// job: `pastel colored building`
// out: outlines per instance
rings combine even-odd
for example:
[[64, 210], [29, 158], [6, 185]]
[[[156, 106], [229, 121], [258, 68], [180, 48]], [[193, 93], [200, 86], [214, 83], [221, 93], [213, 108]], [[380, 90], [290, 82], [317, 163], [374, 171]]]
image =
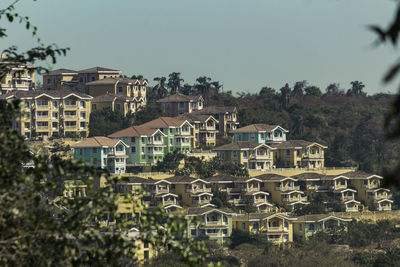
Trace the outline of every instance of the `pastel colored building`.
[[277, 149], [275, 153], [276, 155], [275, 160], [277, 167], [292, 168], [302, 168], [317, 169], [321, 169], [325, 167], [325, 158], [324, 160], [326, 146], [319, 144], [315, 142], [310, 142], [302, 140], [290, 140], [272, 146]]
[[216, 139], [218, 131], [217, 129], [218, 121], [213, 116], [209, 115], [203, 115], [192, 113], [185, 113], [175, 118], [181, 120], [185, 120], [189, 122], [193, 127], [193, 133], [192, 146], [193, 148], [204, 147], [215, 147], [216, 143]]
[[267, 145], [253, 142], [246, 142], [237, 142], [224, 145], [214, 148], [213, 151], [218, 153], [216, 154], [225, 161], [232, 161], [244, 165], [246, 169], [253, 170], [267, 170], [272, 169], [275, 164], [274, 161], [273, 153], [276, 149]]
[[62, 68], [60, 69], [53, 70], [43, 74], [43, 89], [48, 91], [53, 90], [59, 90], [68, 88], [70, 89], [74, 88], [77, 84], [77, 82], [78, 72], [74, 70]]
[[296, 221], [296, 218], [291, 217], [286, 214], [282, 213], [250, 213], [246, 214], [235, 214], [232, 219], [233, 223], [233, 229], [237, 230], [246, 231], [255, 234], [265, 234], [268, 240], [274, 244], [279, 245], [286, 243], [293, 242], [293, 222]]
[[204, 106], [204, 98], [200, 95], [186, 95], [178, 93], [177, 94], [171, 95], [156, 101], [161, 104], [161, 108], [163, 116], [174, 117], [186, 113], [190, 113], [198, 110], [202, 110]]
[[198, 111], [192, 112], [196, 114], [210, 115], [214, 117], [218, 122], [217, 124], [218, 136], [226, 136], [231, 135], [232, 131], [236, 130], [239, 124], [238, 119], [237, 111], [236, 107], [230, 106], [208, 106]]
[[141, 109], [146, 104], [144, 99], [139, 97], [118, 96], [107, 93], [99, 96], [95, 96], [92, 101], [92, 111], [100, 110], [108, 108], [113, 111], [122, 113], [125, 116], [129, 114], [132, 114]]
[[286, 136], [289, 131], [278, 125], [258, 124], [253, 124], [243, 127], [242, 127], [232, 131], [234, 142], [244, 141], [255, 142], [261, 144], [268, 144], [266, 145], [278, 144], [286, 141]]
[[182, 206], [187, 207], [206, 207], [210, 206], [213, 207], [214, 205], [210, 203], [212, 199], [213, 195], [211, 192], [211, 186], [210, 182], [202, 179], [198, 179], [187, 176], [174, 176], [172, 177], [164, 179], [170, 183], [171, 183], [172, 192], [179, 196], [179, 198], [182, 202]]
[[24, 136], [28, 139], [34, 137], [60, 137], [64, 136], [69, 137], [84, 137], [88, 136], [89, 130], [89, 120], [91, 109], [90, 109], [92, 97], [88, 95], [81, 93], [65, 90], [54, 90], [52, 91], [14, 91], [0, 96], [0, 100], [8, 100], [19, 99], [22, 103], [21, 107], [22, 115], [15, 123], [14, 128], [18, 131], [20, 135]]
[[126, 150], [130, 147], [121, 140], [118, 140], [105, 137], [93, 137], [91, 138], [87, 138], [86, 140], [78, 142], [72, 146], [74, 150], [74, 159], [78, 160], [82, 160], [89, 165], [106, 169], [112, 173], [124, 173], [126, 169], [126, 157], [127, 159]]
[[197, 239], [208, 238], [217, 242], [221, 244], [232, 235], [232, 220], [233, 212], [229, 210], [223, 209], [218, 209], [211, 207], [203, 207], [201, 208], [189, 208], [181, 212], [177, 213], [177, 215], [182, 215], [190, 219], [194, 218], [198, 222], [196, 223], [192, 220], [188, 221], [187, 229], [184, 235], [187, 238], [192, 238]]
[[296, 221], [293, 222], [294, 226], [294, 233], [297, 239], [302, 240], [306, 240], [315, 234], [319, 232], [324, 232], [328, 234], [332, 234], [336, 233], [340, 230], [347, 231], [347, 225], [352, 219], [341, 218], [339, 217], [327, 214], [313, 214], [311, 215], [306, 215], [298, 217]]
[[0, 84], [1, 94], [5, 94], [14, 91], [27, 91], [34, 90], [35, 86], [35, 68], [33, 64], [25, 64], [11, 61], [7, 59], [6, 53], [1, 53], [0, 63], [2, 67], [2, 74], [0, 77]]
[[166, 150], [166, 139], [164, 138], [168, 136], [157, 128], [150, 128], [142, 126], [132, 126], [125, 129], [121, 130], [109, 135], [110, 138], [123, 140], [130, 147], [127, 153], [127, 166], [149, 166], [157, 164], [158, 161], [162, 161], [164, 157]]

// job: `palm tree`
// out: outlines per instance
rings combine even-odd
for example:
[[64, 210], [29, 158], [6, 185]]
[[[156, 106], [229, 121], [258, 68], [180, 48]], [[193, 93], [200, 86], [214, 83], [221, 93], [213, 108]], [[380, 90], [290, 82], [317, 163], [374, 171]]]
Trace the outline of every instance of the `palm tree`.
[[174, 94], [180, 91], [181, 89], [181, 83], [184, 82], [184, 79], [180, 78], [180, 74], [182, 74], [178, 72], [174, 72], [170, 74], [169, 73], [169, 77], [168, 81], [167, 86], [170, 90], [170, 94]]
[[166, 97], [168, 95], [168, 91], [165, 86], [166, 78], [167, 77], [155, 77], [153, 80], [158, 82], [158, 84], [154, 86], [153, 91], [157, 93], [155, 94], [160, 98]]
[[203, 76], [196, 79], [197, 84], [194, 85], [194, 87], [198, 93], [202, 95], [204, 99], [206, 99], [210, 91], [211, 85], [211, 78], [204, 76]]
[[351, 90], [355, 96], [356, 95], [365, 96], [366, 94], [367, 93], [363, 92], [363, 89], [365, 86], [362, 82], [358, 81], [352, 81], [351, 83], [350, 81], [351, 87], [352, 85]]

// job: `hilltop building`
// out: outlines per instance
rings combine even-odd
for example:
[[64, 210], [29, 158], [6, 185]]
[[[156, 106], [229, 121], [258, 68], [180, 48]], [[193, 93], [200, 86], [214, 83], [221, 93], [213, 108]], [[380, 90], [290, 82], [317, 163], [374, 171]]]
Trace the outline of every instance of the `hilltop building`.
[[6, 94], [12, 91], [29, 91], [34, 90], [35, 86], [35, 72], [33, 64], [24, 64], [16, 62], [12, 62], [7, 59], [7, 55], [4, 53], [1, 54], [0, 64], [2, 67], [2, 72], [5, 72], [1, 78], [0, 82], [1, 94]]
[[203, 97], [199, 95], [191, 96], [186, 95], [178, 93], [158, 100], [157, 103], [161, 103], [162, 115], [170, 117], [175, 117], [182, 114], [187, 113], [192, 113], [193, 111], [202, 110], [204, 106], [204, 101]]

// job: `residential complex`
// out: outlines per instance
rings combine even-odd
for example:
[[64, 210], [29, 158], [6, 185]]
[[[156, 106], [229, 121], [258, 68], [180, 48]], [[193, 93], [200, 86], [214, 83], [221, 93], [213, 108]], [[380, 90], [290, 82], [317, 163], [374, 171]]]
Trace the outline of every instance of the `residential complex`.
[[193, 129], [192, 148], [207, 147], [215, 147], [216, 143], [217, 135], [218, 131], [217, 129], [218, 121], [211, 115], [203, 115], [192, 113], [186, 113], [175, 118], [181, 120], [185, 120], [189, 122], [193, 125]]
[[74, 158], [77, 160], [82, 160], [89, 165], [95, 167], [100, 167], [106, 169], [112, 173], [125, 173], [126, 167], [126, 157], [127, 159], [126, 150], [130, 147], [122, 141], [105, 137], [93, 137], [77, 143], [73, 145], [74, 153]]
[[278, 125], [258, 124], [252, 124], [232, 131], [234, 142], [245, 141], [255, 142], [257, 143], [270, 145], [274, 144], [278, 144], [286, 141], [286, 136], [289, 131], [285, 129]]
[[24, 64], [16, 62], [12, 62], [7, 59], [7, 55], [3, 52], [1, 56], [0, 62], [3, 68], [2, 70], [4, 76], [0, 77], [0, 82], [1, 94], [5, 94], [14, 91], [29, 91], [34, 89], [35, 85], [35, 76], [34, 65], [30, 64]]
[[162, 104], [161, 105], [162, 112], [164, 116], [173, 117], [186, 113], [192, 113], [193, 111], [202, 110], [204, 106], [204, 101], [203, 96], [197, 95], [190, 96], [178, 93], [158, 100], [157, 102]]
[[234, 130], [236, 130], [239, 124], [238, 119], [237, 111], [236, 107], [230, 106], [208, 106], [200, 110], [192, 112], [196, 114], [209, 115], [214, 117], [218, 121], [217, 125], [218, 135], [220, 137], [231, 135]]
[[7, 100], [20, 99], [22, 102], [22, 115], [15, 124], [15, 129], [23, 136], [27, 138], [38, 137], [88, 137], [88, 132], [89, 120], [91, 109], [91, 103], [92, 97], [86, 94], [64, 90], [54, 90], [52, 91], [14, 91], [0, 96], [0, 100]]

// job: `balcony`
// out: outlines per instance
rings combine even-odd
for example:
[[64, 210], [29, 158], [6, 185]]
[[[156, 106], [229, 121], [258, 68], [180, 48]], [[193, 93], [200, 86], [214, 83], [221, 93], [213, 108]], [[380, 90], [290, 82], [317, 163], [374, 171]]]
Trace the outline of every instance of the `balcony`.
[[199, 199], [201, 200], [197, 199], [193, 199], [192, 202], [192, 204], [199, 205], [207, 204], [210, 203], [211, 199]]
[[51, 118], [47, 115], [36, 115], [35, 118], [39, 120], [42, 119], [49, 119]]
[[36, 126], [36, 129], [39, 130], [48, 130], [49, 128], [49, 126]]
[[194, 194], [201, 193], [205, 193], [203, 192], [211, 193], [211, 188], [195, 188], [197, 189], [192, 188], [188, 188], [187, 187], [186, 192], [191, 193], [196, 193]]
[[354, 198], [355, 200], [354, 195], [349, 195], [351, 196], [342, 196], [342, 201], [354, 200]]
[[75, 104], [70, 104], [66, 105], [68, 104], [64, 104], [64, 109], [76, 109], [77, 107], [77, 105]]
[[78, 117], [75, 115], [64, 115], [64, 118], [67, 119], [75, 119]]
[[267, 231], [281, 232], [285, 231], [289, 231], [289, 228], [288, 227], [284, 227], [280, 226], [278, 227], [267, 227]]
[[297, 201], [307, 202], [307, 197], [303, 196], [305, 197], [291, 197], [283, 198], [283, 201], [286, 202], [299, 202]]
[[165, 206], [172, 205], [176, 205], [176, 200], [165, 200], [167, 201], [163, 201], [163, 205]]
[[295, 190], [299, 191], [300, 190], [300, 186], [278, 186], [280, 187], [276, 187], [275, 190], [276, 191], [291, 191]]
[[67, 129], [76, 129], [77, 127], [77, 125], [65, 125], [64, 128]]
[[224, 222], [221, 220], [217, 220], [215, 221], [206, 221], [205, 224], [207, 226], [224, 226], [228, 225], [228, 222]]

